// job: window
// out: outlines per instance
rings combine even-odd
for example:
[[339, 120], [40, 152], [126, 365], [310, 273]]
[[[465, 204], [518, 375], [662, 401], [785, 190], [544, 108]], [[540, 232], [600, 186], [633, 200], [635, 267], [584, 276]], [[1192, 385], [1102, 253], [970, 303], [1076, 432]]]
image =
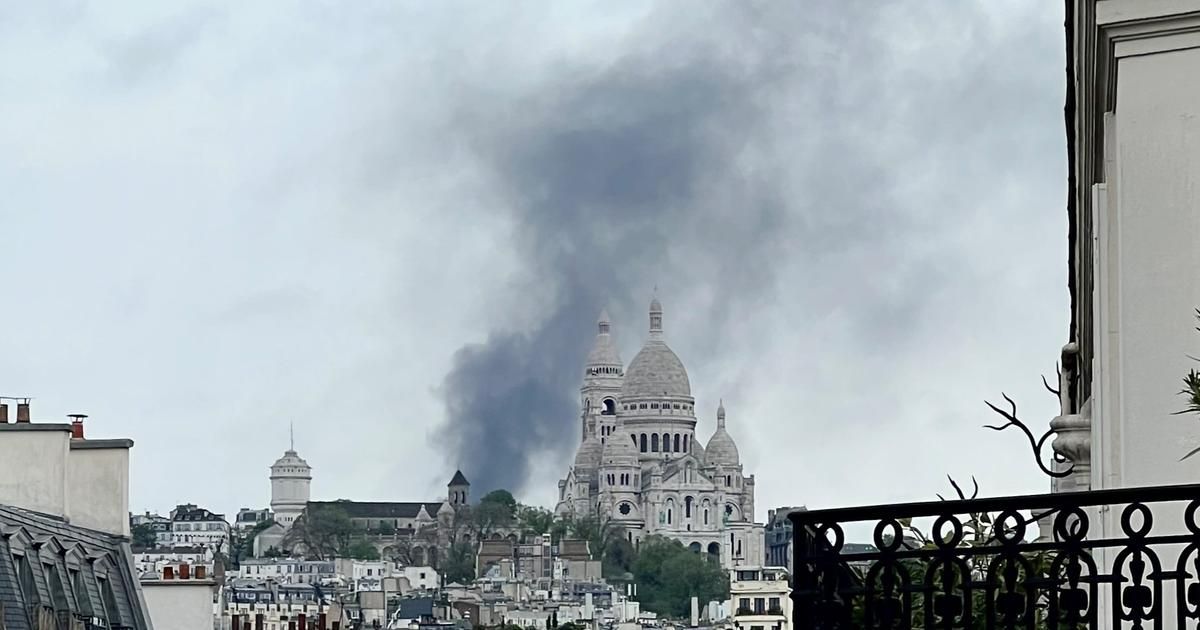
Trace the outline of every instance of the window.
[[709, 511], [706, 507], [703, 511], [703, 522], [706, 526], [709, 522]]
[[670, 452], [670, 434], [664, 433], [662, 436], [662, 452]]
[[650, 406], [651, 409], [657, 409], [659, 408], [659, 404], [657, 403], [651, 403]]
[[681, 438], [680, 434], [674, 434], [674, 452], [681, 452]]
[[773, 598], [769, 598], [768, 606], [768, 610], [775, 612], [781, 611], [780, 598], [776, 597], [771, 597]]
[[104, 611], [104, 618], [108, 621], [111, 628], [119, 622], [119, 613], [114, 593], [108, 580], [104, 577], [97, 576], [97, 581], [101, 594]]
[[658, 434], [651, 434], [651, 452], [659, 452], [659, 438]]
[[750, 598], [740, 598], [738, 607], [740, 611], [750, 611], [751, 609]]
[[642, 453], [648, 452], [647, 441], [647, 434], [641, 434], [640, 441], [640, 449]]
[[53, 607], [56, 611], [69, 611], [70, 609], [63, 583], [55, 565], [47, 563], [43, 563], [43, 572], [47, 579], [47, 584]]
[[686, 433], [683, 437], [683, 442], [682, 440], [683, 448], [683, 452], [688, 452], [689, 447], [688, 445], [689, 437]]
[[680, 410], [681, 408], [681, 406], [677, 403], [673, 405], [673, 408], [676, 410]]
[[765, 611], [765, 601], [763, 597], [758, 597], [754, 599], [754, 612], [757, 614], [763, 614]]
[[79, 570], [70, 570], [70, 577], [78, 608], [80, 613], [85, 616], [90, 616], [93, 614], [89, 596], [87, 592], [82, 572]]
[[36, 586], [32, 569], [24, 555], [18, 555], [14, 554], [13, 559], [17, 569], [18, 585], [19, 590], [26, 607], [30, 607], [38, 601]]
[[685, 518], [691, 518], [692, 514], [693, 497], [688, 495], [685, 499]]
[[640, 403], [638, 406], [639, 409], [645, 409], [647, 408], [647, 404], [645, 403]]

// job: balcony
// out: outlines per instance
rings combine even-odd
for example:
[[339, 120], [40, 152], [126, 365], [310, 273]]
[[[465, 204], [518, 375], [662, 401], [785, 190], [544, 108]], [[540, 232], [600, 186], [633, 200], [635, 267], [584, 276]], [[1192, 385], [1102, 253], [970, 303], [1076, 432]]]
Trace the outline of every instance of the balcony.
[[[1200, 609], [1200, 484], [891, 505], [793, 513], [789, 517], [794, 525], [794, 625], [795, 629], [1019, 627], [1025, 628], [1132, 627], [1197, 627]], [[855, 523], [873, 532], [873, 548], [847, 545], [844, 528]]]

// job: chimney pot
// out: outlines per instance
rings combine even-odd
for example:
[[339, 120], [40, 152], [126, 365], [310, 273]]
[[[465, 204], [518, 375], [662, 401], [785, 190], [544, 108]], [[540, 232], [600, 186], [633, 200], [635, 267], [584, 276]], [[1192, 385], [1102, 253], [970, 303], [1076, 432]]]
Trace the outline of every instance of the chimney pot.
[[0, 402], [0, 424], [8, 424], [8, 403], [4, 402]]
[[179, 567], [179, 578], [185, 580], [190, 578], [190, 566], [186, 563], [181, 563]]
[[174, 580], [174, 571], [173, 567], [169, 566], [165, 566], [163, 569], [163, 580]]
[[88, 417], [84, 414], [69, 414], [68, 417], [71, 418], [72, 438], [81, 440], [84, 439], [84, 425], [83, 420]]
[[30, 406], [28, 402], [20, 402], [17, 406], [17, 410], [16, 423], [30, 423]]
[[199, 565], [195, 567], [195, 579], [206, 579], [206, 567], [203, 565]]

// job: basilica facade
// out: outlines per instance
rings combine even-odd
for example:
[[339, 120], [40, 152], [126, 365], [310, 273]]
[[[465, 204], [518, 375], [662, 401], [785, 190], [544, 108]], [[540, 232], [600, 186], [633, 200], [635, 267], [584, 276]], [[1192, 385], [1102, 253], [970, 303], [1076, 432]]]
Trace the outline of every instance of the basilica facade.
[[600, 315], [597, 338], [585, 364], [581, 391], [581, 441], [573, 463], [565, 478], [559, 481], [559, 499], [555, 511], [560, 515], [597, 516], [621, 527], [632, 543], [654, 533], [676, 539], [694, 551], [710, 554], [726, 567], [763, 563], [763, 526], [754, 522], [754, 475], [745, 475], [736, 444], [727, 429], [724, 403], [716, 410], [716, 430], [703, 445], [696, 435], [697, 418], [687, 370], [664, 340], [662, 306], [655, 298], [649, 309], [649, 335], [644, 345], [626, 369], [612, 340], [611, 324], [606, 314]]

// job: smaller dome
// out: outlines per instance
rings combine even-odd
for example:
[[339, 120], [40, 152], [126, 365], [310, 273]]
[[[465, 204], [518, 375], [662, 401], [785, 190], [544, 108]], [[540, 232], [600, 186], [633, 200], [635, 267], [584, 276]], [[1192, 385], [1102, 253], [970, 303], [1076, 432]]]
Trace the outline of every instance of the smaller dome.
[[574, 465], [577, 470], [586, 471], [594, 470], [599, 467], [604, 447], [602, 443], [596, 438], [594, 431], [590, 431], [581, 444], [576, 454]]
[[606, 311], [602, 311], [598, 321], [598, 332], [593, 347], [589, 353], [586, 364], [589, 371], [594, 368], [601, 367], [615, 368], [618, 373], [623, 364], [619, 354], [612, 340], [610, 329], [610, 322]]
[[290, 467], [294, 468], [298, 467], [305, 468], [309, 468], [309, 466], [305, 460], [299, 456], [297, 452], [291, 449], [288, 449], [281, 458], [278, 459], [272, 466], [272, 468], [283, 467]]
[[626, 435], [623, 423], [619, 421], [613, 433], [606, 441], [603, 448], [603, 462], [608, 463], [619, 464], [628, 463], [637, 464], [640, 452], [631, 439], [628, 443], [622, 438]]
[[705, 448], [705, 463], [710, 466], [737, 466], [740, 462], [740, 457], [736, 444], [726, 429], [725, 410], [722, 402], [718, 409], [716, 430]]

